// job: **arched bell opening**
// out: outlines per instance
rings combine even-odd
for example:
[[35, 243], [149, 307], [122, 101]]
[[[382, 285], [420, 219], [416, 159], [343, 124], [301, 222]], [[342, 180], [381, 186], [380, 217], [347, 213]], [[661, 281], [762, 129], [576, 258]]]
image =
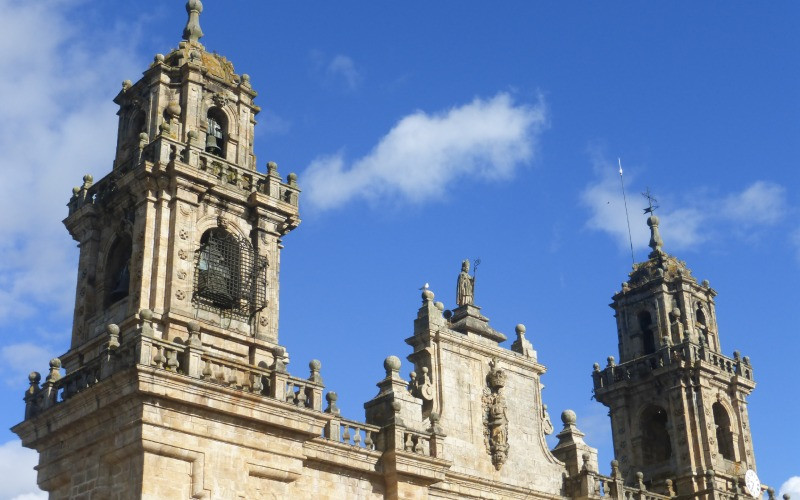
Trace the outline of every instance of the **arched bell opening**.
[[668, 429], [668, 415], [665, 409], [656, 405], [651, 405], [642, 412], [640, 418], [640, 426], [642, 434], [642, 456], [644, 465], [656, 465], [664, 462], [670, 459], [672, 455], [671, 441]]
[[214, 228], [206, 231], [201, 238], [201, 244], [198, 252], [196, 274], [196, 298], [215, 308], [223, 310], [230, 310], [238, 306], [241, 289], [241, 257], [239, 240], [222, 228]]
[[735, 461], [733, 435], [731, 429], [731, 423], [729, 415], [722, 404], [718, 402], [712, 405], [713, 415], [716, 432], [716, 436], [718, 451], [725, 459]]
[[640, 311], [637, 316], [639, 327], [642, 335], [643, 351], [644, 355], [653, 354], [656, 350], [655, 333], [652, 324], [652, 318], [649, 311]]
[[228, 126], [227, 117], [223, 111], [215, 107], [208, 109], [207, 118], [207, 134], [205, 151], [216, 156], [225, 158], [226, 152], [226, 145], [228, 137]]
[[104, 307], [108, 307], [129, 295], [130, 283], [130, 263], [132, 252], [132, 243], [128, 234], [117, 238], [111, 247], [107, 255], [104, 276], [104, 288], [105, 292], [104, 301]]

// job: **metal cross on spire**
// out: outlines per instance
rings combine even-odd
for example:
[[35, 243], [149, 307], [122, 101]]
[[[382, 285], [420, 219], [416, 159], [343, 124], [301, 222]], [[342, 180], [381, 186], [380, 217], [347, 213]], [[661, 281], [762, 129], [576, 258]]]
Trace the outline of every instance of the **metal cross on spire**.
[[650, 192], [649, 186], [643, 194], [641, 195], [648, 200], [649, 207], [643, 209], [645, 214], [649, 213], [654, 214], [655, 209], [659, 208], [659, 206], [655, 204], [657, 200]]

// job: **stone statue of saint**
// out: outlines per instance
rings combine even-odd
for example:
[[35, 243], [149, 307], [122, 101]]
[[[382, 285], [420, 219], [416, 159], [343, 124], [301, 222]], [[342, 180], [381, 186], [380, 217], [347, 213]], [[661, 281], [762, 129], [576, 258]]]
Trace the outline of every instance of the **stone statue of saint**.
[[474, 303], [474, 278], [469, 275], [469, 260], [463, 260], [461, 271], [459, 274], [457, 284], [457, 297], [456, 301], [458, 306], [461, 306]]

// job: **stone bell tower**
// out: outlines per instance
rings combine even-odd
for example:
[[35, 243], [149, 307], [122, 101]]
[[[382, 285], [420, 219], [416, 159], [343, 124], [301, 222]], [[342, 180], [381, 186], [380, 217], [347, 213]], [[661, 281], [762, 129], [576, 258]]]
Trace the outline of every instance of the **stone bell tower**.
[[604, 370], [596, 363], [593, 374], [595, 398], [610, 409], [615, 455], [626, 483], [633, 485], [644, 483], [648, 490], [670, 495], [697, 495], [713, 492], [738, 492], [744, 490], [744, 475], [747, 469], [755, 469], [746, 398], [755, 387], [753, 370], [748, 357], [741, 357], [737, 350], [731, 358], [722, 354], [714, 301], [717, 292], [705, 281], [698, 283], [685, 263], [663, 251], [658, 219], [652, 212], [647, 221], [651, 231], [650, 246], [652, 250], [647, 261], [635, 265], [629, 279], [614, 296], [611, 306], [614, 310], [617, 324], [619, 360], [610, 357]]
[[[177, 49], [157, 55], [138, 82], [125, 81], [114, 101], [119, 105], [118, 141], [112, 171], [96, 182], [87, 174], [82, 185], [73, 189], [65, 225], [80, 247], [74, 319], [69, 352], [51, 361], [49, 374], [40, 386], [41, 376], [33, 371], [26, 397], [25, 421], [13, 428], [25, 445], [40, 452], [38, 485], [54, 498], [76, 498], [85, 493], [95, 498], [206, 498], [211, 488], [201, 473], [213, 463], [191, 443], [207, 438], [206, 448], [231, 458], [237, 439], [251, 439], [253, 432], [231, 415], [244, 412], [268, 423], [262, 400], [289, 400], [303, 407], [320, 408], [322, 389], [318, 362], [311, 367], [318, 375], [287, 385], [286, 350], [278, 344], [278, 292], [281, 238], [298, 226], [298, 187], [294, 173], [282, 181], [273, 162], [264, 174], [257, 171], [253, 149], [255, 118], [259, 111], [248, 75], [236, 73], [228, 59], [204, 49], [199, 19], [203, 6], [199, 0], [187, 1], [188, 21]], [[188, 481], [168, 482], [159, 470], [184, 471], [188, 466]], [[236, 397], [246, 403], [231, 407], [231, 388], [250, 393]], [[228, 484], [215, 484], [222, 497], [234, 498]], [[255, 468], [262, 462], [256, 450], [249, 458]], [[232, 473], [230, 483], [246, 484], [243, 478]]]
[[187, 2], [189, 17], [180, 46], [165, 56], [159, 53], [138, 82], [125, 81], [115, 101], [120, 106], [117, 150], [112, 172], [96, 183], [87, 175], [82, 186], [74, 189], [65, 225], [81, 248], [72, 340], [73, 349], [99, 335], [108, 323], [128, 324], [141, 309], [149, 309], [167, 330], [184, 329], [190, 320], [276, 343], [278, 322], [278, 284], [281, 238], [299, 224], [297, 178], [291, 173], [285, 183], [278, 177], [276, 165], [270, 162], [266, 176], [257, 172], [253, 148], [255, 117], [261, 109], [253, 101], [256, 95], [246, 74], [237, 75], [228, 59], [205, 50], [199, 40], [203, 35], [198, 21], [203, 4], [194, 0]]

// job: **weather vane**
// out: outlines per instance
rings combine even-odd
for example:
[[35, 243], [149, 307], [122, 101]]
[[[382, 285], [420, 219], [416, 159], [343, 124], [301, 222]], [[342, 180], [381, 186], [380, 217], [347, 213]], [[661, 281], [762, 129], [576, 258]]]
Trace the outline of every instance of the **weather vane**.
[[642, 193], [642, 196], [646, 198], [649, 204], [648, 208], [643, 209], [645, 214], [650, 213], [654, 215], [654, 210], [660, 207], [656, 204], [657, 200], [650, 192], [649, 187], [647, 187], [646, 192]]

